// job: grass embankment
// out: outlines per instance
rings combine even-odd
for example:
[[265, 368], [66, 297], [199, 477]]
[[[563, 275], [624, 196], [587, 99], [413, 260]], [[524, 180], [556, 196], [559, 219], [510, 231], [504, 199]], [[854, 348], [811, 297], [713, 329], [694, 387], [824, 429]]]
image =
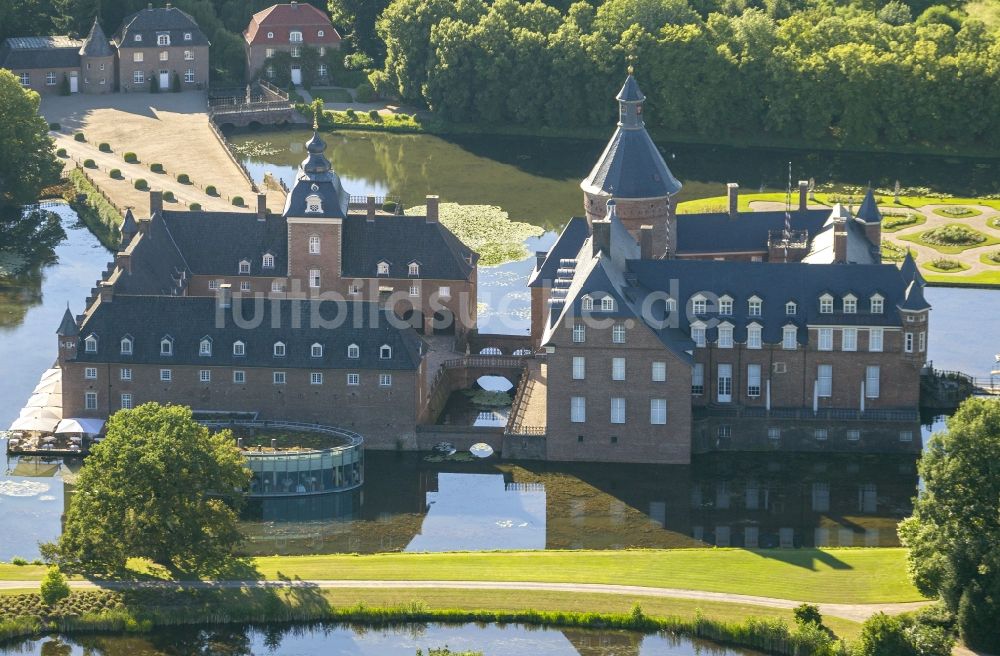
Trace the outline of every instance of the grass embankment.
[[[120, 243], [119, 227], [122, 220], [121, 214], [102, 196], [100, 192], [86, 177], [80, 169], [74, 168], [69, 170], [68, 179], [72, 186], [65, 198], [81, 220], [105, 247], [113, 251], [117, 249]], [[82, 194], [86, 196], [86, 200], [82, 203], [77, 201], [77, 194]]]

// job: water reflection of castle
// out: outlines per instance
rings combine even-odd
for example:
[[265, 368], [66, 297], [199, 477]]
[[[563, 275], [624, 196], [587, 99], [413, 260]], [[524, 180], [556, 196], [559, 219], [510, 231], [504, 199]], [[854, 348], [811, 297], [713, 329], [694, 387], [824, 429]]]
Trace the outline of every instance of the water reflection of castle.
[[248, 551], [255, 554], [538, 548], [560, 549], [659, 548], [711, 545], [751, 548], [817, 546], [897, 546], [896, 525], [910, 510], [917, 483], [916, 454], [813, 454], [761, 451], [741, 454], [718, 452], [696, 456], [691, 466], [532, 462], [428, 463], [411, 454], [371, 454], [366, 465], [369, 471], [365, 488], [356, 492], [306, 499], [255, 501], [247, 517]]

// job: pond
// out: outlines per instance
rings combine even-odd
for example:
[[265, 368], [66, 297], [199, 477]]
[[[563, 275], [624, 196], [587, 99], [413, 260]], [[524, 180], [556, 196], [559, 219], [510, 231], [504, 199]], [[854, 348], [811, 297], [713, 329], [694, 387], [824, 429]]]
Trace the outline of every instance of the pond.
[[705, 641], [667, 635], [645, 635], [633, 632], [543, 628], [512, 624], [502, 625], [415, 623], [389, 627], [331, 624], [254, 626], [188, 627], [156, 630], [144, 635], [96, 635], [69, 637], [53, 636], [29, 640], [0, 647], [0, 655], [77, 656], [191, 656], [203, 654], [221, 654], [227, 656], [278, 654], [294, 656], [414, 656], [419, 648], [426, 655], [429, 649], [447, 646], [453, 651], [476, 651], [488, 656], [736, 656], [753, 656], [759, 652], [716, 645]]

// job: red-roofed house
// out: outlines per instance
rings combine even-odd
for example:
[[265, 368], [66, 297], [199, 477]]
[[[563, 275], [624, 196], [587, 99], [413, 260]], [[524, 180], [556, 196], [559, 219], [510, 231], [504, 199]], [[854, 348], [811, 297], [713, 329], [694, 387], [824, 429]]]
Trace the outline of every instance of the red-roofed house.
[[[341, 38], [326, 13], [310, 4], [293, 0], [288, 3], [273, 5], [255, 14], [244, 33], [248, 79], [275, 77], [273, 67], [269, 70], [268, 60], [279, 52], [289, 52], [292, 58], [291, 79], [294, 84], [302, 83], [302, 67], [296, 60], [300, 58], [305, 47], [318, 49], [321, 58], [326, 55], [327, 49], [340, 49]], [[326, 65], [320, 62], [317, 72], [319, 78], [327, 77]]]

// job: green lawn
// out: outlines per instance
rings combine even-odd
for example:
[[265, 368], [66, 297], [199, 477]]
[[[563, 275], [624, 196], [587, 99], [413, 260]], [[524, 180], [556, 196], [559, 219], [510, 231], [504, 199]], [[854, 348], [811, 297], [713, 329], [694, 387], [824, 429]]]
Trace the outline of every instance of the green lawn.
[[887, 215], [883, 214], [882, 229], [882, 233], [889, 233], [896, 232], [901, 230], [918, 226], [926, 223], [926, 218], [923, 214], [916, 212], [906, 214], [911, 214], [914, 220], [909, 223], [892, 225], [893, 221], [898, 221], [905, 218], [902, 216]]
[[[964, 206], [948, 207], [936, 208], [932, 210], [934, 214], [947, 218], [956, 219], [962, 219], [969, 218], [981, 215], [983, 211], [973, 208]], [[956, 214], [955, 211], [964, 210]], [[948, 211], [950, 208], [951, 212]]]
[[[938, 198], [922, 196], [901, 196], [898, 204], [893, 202], [892, 196], [887, 196], [879, 206], [886, 210], [893, 208], [906, 208], [915, 209], [929, 204], [968, 205], [979, 205], [1000, 209], [1000, 199], [956, 198]], [[699, 213], [709, 211], [726, 211], [727, 196], [717, 196], [679, 203], [677, 213]], [[768, 201], [785, 203], [785, 192], [767, 192], [765, 193], [740, 193], [738, 207], [740, 211], [750, 211], [750, 202], [755, 201]], [[810, 201], [810, 204], [833, 205], [833, 194], [817, 192], [815, 201]], [[798, 190], [793, 188], [792, 207], [798, 208]], [[863, 197], [856, 197], [855, 208], [861, 203]]]
[[985, 264], [992, 266], [1000, 266], [1000, 261], [997, 261], [990, 258], [991, 252], [980, 255], [980, 261]]
[[974, 248], [989, 246], [1000, 243], [1000, 239], [980, 231], [958, 223], [948, 223], [945, 227], [955, 226], [966, 229], [985, 238], [983, 241], [974, 244], [964, 245], [944, 245], [936, 244], [924, 241], [923, 237], [928, 231], [913, 234], [901, 235], [894, 238], [923, 245], [933, 249], [943, 254], [956, 254]]
[[947, 286], [969, 286], [1000, 285], [1000, 270], [996, 271], [985, 271], [971, 275], [935, 274], [927, 273], [923, 274], [926, 281], [930, 283], [937, 283]]
[[[929, 271], [945, 274], [956, 274], [969, 269], [971, 267], [967, 264], [956, 260], [951, 261], [958, 264], [958, 268], [949, 269], [941, 268], [932, 262], [927, 262], [921, 265], [923, 268]], [[947, 259], [946, 257], [941, 259]]]

